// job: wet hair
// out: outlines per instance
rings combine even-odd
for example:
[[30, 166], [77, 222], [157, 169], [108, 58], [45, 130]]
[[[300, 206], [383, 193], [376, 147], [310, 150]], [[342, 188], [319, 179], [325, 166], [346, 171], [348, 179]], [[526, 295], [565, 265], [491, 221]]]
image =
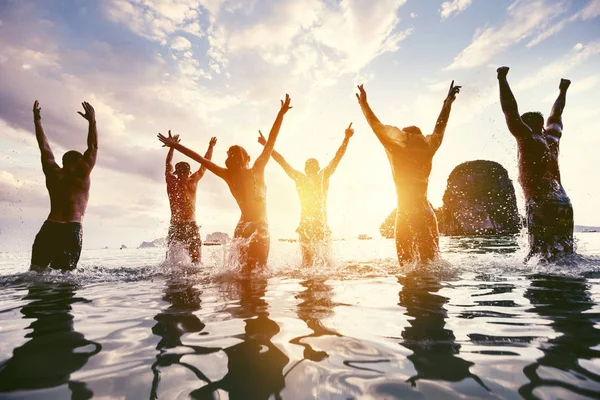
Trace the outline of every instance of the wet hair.
[[70, 150], [72, 151], [68, 151], [63, 155], [62, 159], [63, 167], [69, 167], [74, 165], [81, 159], [83, 155], [79, 152], [74, 150]]
[[310, 158], [306, 160], [305, 165], [305, 172], [307, 175], [310, 174], [315, 174], [319, 172], [320, 170], [319, 161], [314, 158]]
[[247, 152], [243, 147], [236, 145], [229, 147], [227, 154], [228, 156], [225, 162], [226, 168], [238, 168], [245, 165], [250, 162], [250, 157]]
[[191, 169], [189, 163], [185, 162], [178, 162], [175, 166], [175, 174], [179, 176], [188, 176], [190, 172]]
[[401, 130], [410, 134], [412, 134], [423, 135], [420, 129], [421, 128], [419, 128], [415, 126], [407, 126], [409, 127], [405, 127]]
[[521, 118], [525, 124], [529, 126], [532, 130], [536, 131], [537, 130], [542, 131], [544, 126], [544, 117], [542, 113], [538, 112], [527, 112], [522, 114]]

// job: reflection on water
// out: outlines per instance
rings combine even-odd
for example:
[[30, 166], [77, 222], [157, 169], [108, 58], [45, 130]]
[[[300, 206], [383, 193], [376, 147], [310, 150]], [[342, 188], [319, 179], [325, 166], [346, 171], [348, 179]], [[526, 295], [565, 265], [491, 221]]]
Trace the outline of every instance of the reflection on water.
[[43, 282], [29, 284], [28, 293], [23, 299], [29, 302], [20, 310], [24, 318], [33, 320], [27, 328], [31, 330], [24, 336], [30, 340], [21, 346], [14, 349], [12, 357], [0, 365], [0, 392], [10, 392], [59, 387], [66, 384], [74, 399], [91, 399], [93, 394], [84, 383], [72, 380], [70, 375], [84, 366], [90, 357], [100, 352], [102, 345], [88, 340], [80, 333], [74, 330], [73, 317], [71, 313], [72, 305], [86, 300], [76, 296], [76, 286], [69, 282], [48, 283]]
[[[332, 315], [332, 310], [337, 304], [332, 301], [332, 287], [325, 283], [326, 279], [318, 277], [309, 279], [299, 283], [306, 289], [296, 296], [302, 302], [297, 305], [297, 316], [306, 323], [307, 327], [313, 331], [313, 333], [306, 335], [296, 337], [289, 342], [304, 347], [303, 357], [298, 363], [305, 360], [310, 360], [316, 362], [320, 361], [328, 357], [327, 351], [316, 350], [304, 339], [315, 338], [328, 335], [337, 336], [341, 335], [323, 326], [322, 320]], [[286, 375], [292, 370], [286, 371]]]
[[402, 333], [402, 345], [414, 352], [407, 357], [413, 364], [418, 374], [408, 380], [415, 387], [418, 380], [437, 380], [453, 382], [458, 382], [470, 377], [487, 390], [486, 386], [478, 376], [472, 374], [469, 369], [474, 364], [463, 359], [458, 356], [460, 347], [456, 342], [453, 332], [445, 327], [448, 316], [443, 306], [448, 302], [447, 298], [436, 293], [443, 287], [435, 277], [417, 273], [413, 273], [397, 278], [403, 289], [399, 292], [399, 305], [406, 307], [406, 315], [412, 318], [408, 321], [410, 325]]
[[159, 352], [156, 357], [156, 361], [152, 366], [154, 377], [150, 397], [152, 399], [157, 399], [161, 380], [161, 371], [173, 366], [183, 367], [190, 371], [201, 381], [209, 383], [210, 379], [194, 365], [185, 362], [181, 359], [190, 355], [201, 355], [215, 353], [221, 348], [210, 348], [194, 345], [185, 345], [182, 341], [182, 336], [188, 334], [199, 333], [206, 327], [194, 313], [201, 309], [201, 291], [188, 281], [175, 279], [168, 281], [162, 299], [171, 305], [153, 318], [158, 322], [152, 329], [153, 333], [161, 338], [156, 347]]
[[210, 383], [196, 390], [191, 393], [192, 398], [202, 399], [211, 398], [217, 390], [227, 391], [230, 399], [268, 399], [271, 395], [280, 398], [279, 392], [285, 387], [283, 369], [289, 361], [288, 357], [276, 346], [271, 341], [274, 336], [280, 332], [280, 328], [273, 320], [269, 319], [268, 305], [264, 299], [268, 280], [261, 278], [240, 280], [234, 283], [229, 283], [227, 288], [229, 296], [239, 299], [239, 307], [230, 307], [227, 311], [235, 318], [244, 319], [245, 326], [244, 333], [238, 336], [243, 342], [223, 349], [228, 358], [226, 375], [218, 381]]
[[599, 360], [600, 332], [593, 326], [600, 321], [600, 313], [588, 311], [595, 305], [588, 292], [590, 288], [585, 279], [543, 275], [535, 275], [525, 294], [533, 306], [532, 311], [552, 321], [552, 328], [559, 336], [546, 342], [541, 348], [544, 355], [534, 363], [525, 367], [523, 371], [530, 382], [519, 388], [519, 393], [526, 398], [536, 398], [543, 395], [550, 396], [558, 390], [564, 390], [564, 398], [579, 395], [600, 398], [600, 391], [596, 383], [600, 383], [600, 376], [586, 368]]
[[[353, 260], [337, 263], [331, 271], [275, 266], [275, 276], [242, 279], [234, 273], [212, 273], [210, 268], [156, 268], [148, 260], [113, 268], [98, 258], [98, 268], [75, 274], [38, 274], [0, 275], [0, 355], [0, 398], [20, 399], [89, 398], [212, 399], [347, 398], [600, 398], [600, 280], [589, 277], [599, 271], [595, 265], [581, 264], [574, 268], [524, 265], [515, 238], [451, 238], [445, 246], [449, 266], [406, 271], [378, 260], [365, 262], [358, 270]], [[338, 242], [337, 254], [353, 254], [366, 258], [388, 242]], [[280, 245], [280, 253], [292, 257], [291, 246]], [[114, 285], [128, 276], [128, 285]], [[129, 310], [150, 310], [137, 316]], [[389, 251], [394, 252], [394, 241], [389, 241]]]

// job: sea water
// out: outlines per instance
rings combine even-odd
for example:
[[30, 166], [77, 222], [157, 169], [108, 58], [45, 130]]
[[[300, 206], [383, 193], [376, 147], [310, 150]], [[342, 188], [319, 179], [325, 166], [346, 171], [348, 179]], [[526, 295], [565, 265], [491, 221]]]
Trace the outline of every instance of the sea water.
[[330, 262], [303, 269], [298, 244], [272, 241], [268, 270], [250, 277], [241, 275], [229, 264], [230, 246], [203, 247], [203, 264], [197, 268], [185, 262], [165, 262], [165, 249], [84, 250], [76, 272], [29, 273], [29, 253], [0, 253], [0, 399], [186, 399], [190, 398], [273, 399], [519, 398], [567, 399], [600, 398], [600, 233], [577, 233], [578, 251], [582, 256], [574, 266], [541, 265], [534, 260], [524, 265], [525, 247], [521, 237], [441, 237], [442, 261], [426, 266], [398, 267], [393, 239], [333, 241]]

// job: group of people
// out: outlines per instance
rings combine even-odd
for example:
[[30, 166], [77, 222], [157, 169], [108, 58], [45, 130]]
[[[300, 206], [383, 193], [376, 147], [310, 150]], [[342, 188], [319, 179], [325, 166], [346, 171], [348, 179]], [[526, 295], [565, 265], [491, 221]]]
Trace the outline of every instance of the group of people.
[[[165, 176], [171, 211], [171, 222], [168, 234], [168, 249], [182, 244], [195, 264], [201, 260], [201, 239], [195, 216], [197, 184], [207, 170], [222, 178], [227, 184], [241, 211], [240, 219], [233, 233], [240, 244], [239, 261], [245, 270], [251, 271], [265, 266], [269, 255], [270, 239], [266, 208], [265, 166], [272, 157], [295, 182], [301, 206], [300, 223], [297, 230], [305, 266], [313, 263], [317, 249], [327, 242], [330, 233], [327, 221], [327, 197], [330, 179], [340, 162], [354, 133], [352, 123], [346, 128], [342, 144], [329, 164], [323, 170], [316, 159], [310, 157], [305, 164], [304, 173], [293, 168], [274, 148], [285, 114], [291, 109], [290, 98], [287, 93], [267, 138], [259, 131], [258, 141], [264, 148], [253, 164], [246, 150], [237, 144], [228, 149], [224, 168], [210, 161], [217, 138], [212, 137], [204, 157], [181, 144], [179, 136], [158, 134], [158, 138], [168, 149]], [[497, 69], [501, 105], [509, 130], [516, 139], [518, 151], [519, 180], [525, 196], [530, 251], [528, 258], [535, 255], [546, 261], [557, 261], [573, 253], [573, 209], [561, 182], [558, 162], [559, 146], [563, 126], [562, 117], [570, 81], [562, 79], [559, 86], [559, 95], [545, 124], [540, 112], [519, 113], [516, 101], [507, 80], [508, 66]], [[461, 88], [452, 82], [433, 131], [425, 136], [417, 126], [401, 128], [381, 123], [370, 107], [363, 85], [358, 86], [356, 97], [367, 122], [384, 148], [391, 167], [397, 195], [397, 209], [395, 225], [395, 240], [399, 263], [430, 262], [439, 256], [439, 235], [435, 213], [427, 198], [428, 183], [433, 157], [442, 143], [452, 106]], [[85, 112], [78, 113], [89, 122], [88, 147], [84, 154], [74, 151], [65, 152], [62, 168], [58, 166], [42, 127], [39, 104], [36, 100], [33, 109], [36, 135], [42, 156], [42, 165], [51, 202], [50, 214], [35, 239], [32, 252], [31, 269], [42, 270], [48, 267], [64, 270], [74, 270], [79, 258], [82, 241], [82, 219], [89, 199], [90, 174], [95, 164], [98, 146], [94, 108], [86, 102], [82, 103]], [[173, 169], [172, 160], [175, 149], [201, 164], [193, 174], [188, 163], [179, 161]]]

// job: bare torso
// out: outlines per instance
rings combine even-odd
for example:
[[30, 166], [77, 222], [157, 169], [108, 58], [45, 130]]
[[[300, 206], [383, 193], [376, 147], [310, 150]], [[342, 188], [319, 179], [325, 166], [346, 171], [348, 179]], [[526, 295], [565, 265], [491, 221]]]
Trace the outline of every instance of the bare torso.
[[46, 186], [50, 195], [51, 210], [47, 220], [58, 222], [81, 222], [84, 216], [89, 198], [90, 182], [90, 176], [79, 168], [68, 169], [58, 168], [50, 172], [46, 172]]
[[405, 146], [397, 146], [386, 148], [386, 153], [391, 166], [398, 200], [398, 207], [402, 209], [427, 201], [428, 180], [432, 167], [432, 160], [434, 153], [429, 146], [424, 137], [415, 137]]
[[329, 179], [325, 177], [323, 171], [313, 176], [308, 176], [304, 175], [300, 178], [296, 180], [296, 187], [300, 202], [301, 208], [301, 219], [320, 220], [318, 221], [326, 222], [327, 218], [327, 198], [329, 186]]
[[186, 222], [195, 222], [196, 196], [198, 181], [190, 178], [181, 179], [176, 176], [171, 176], [167, 178], [167, 189], [171, 211], [171, 223]]
[[266, 186], [264, 180], [264, 171], [257, 171], [252, 168], [247, 169], [228, 170], [227, 174], [226, 181], [232, 194], [236, 200], [241, 212], [240, 221], [265, 224], [268, 224], [266, 209]]
[[526, 199], [549, 198], [555, 198], [568, 197], [562, 186], [558, 162], [559, 148], [559, 138], [557, 134], [552, 131], [546, 131], [546, 133], [539, 135], [532, 135], [524, 137], [517, 137], [518, 151], [519, 181], [522, 187]]

